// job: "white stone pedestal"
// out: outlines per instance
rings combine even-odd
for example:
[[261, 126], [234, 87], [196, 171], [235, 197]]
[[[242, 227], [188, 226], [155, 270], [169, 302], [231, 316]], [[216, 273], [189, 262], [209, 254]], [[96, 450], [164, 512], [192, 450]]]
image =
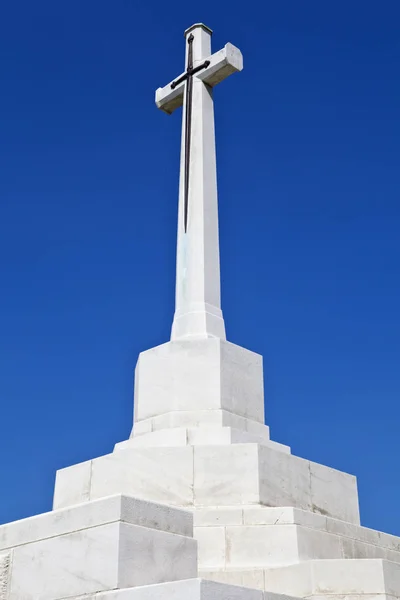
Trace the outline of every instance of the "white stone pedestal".
[[230, 44], [211, 55], [211, 29], [198, 23], [185, 32], [186, 72], [156, 93], [157, 106], [168, 113], [184, 105], [178, 225], [176, 307], [171, 341], [140, 354], [135, 373], [134, 424], [130, 439], [116, 444], [112, 453], [57, 472], [53, 512], [0, 527], [0, 600], [282, 600], [289, 597], [319, 600], [400, 600], [400, 538], [363, 528], [360, 524], [356, 478], [351, 475], [292, 455], [289, 447], [271, 440], [264, 419], [264, 402], [262, 356], [226, 341], [220, 299], [217, 192], [212, 87], [243, 66], [241, 52]]
[[135, 371], [134, 418], [133, 436], [169, 428], [215, 425], [227, 426], [259, 435], [265, 435], [267, 430], [264, 421], [264, 400], [262, 356], [218, 338], [209, 338], [189, 341], [174, 341], [158, 346], [140, 354]]

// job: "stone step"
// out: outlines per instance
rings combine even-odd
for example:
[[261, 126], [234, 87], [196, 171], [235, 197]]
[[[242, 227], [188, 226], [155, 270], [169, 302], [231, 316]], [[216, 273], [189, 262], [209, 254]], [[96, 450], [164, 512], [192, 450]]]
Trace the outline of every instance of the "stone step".
[[58, 600], [86, 594], [85, 598], [98, 592], [130, 587], [141, 586], [197, 577], [197, 543], [192, 537], [192, 515], [184, 511], [119, 495], [11, 523], [0, 527], [0, 600]]
[[232, 585], [241, 585], [275, 593], [279, 593], [312, 600], [376, 600], [396, 600], [400, 598], [400, 565], [389, 561], [377, 559], [355, 559], [351, 560], [315, 560], [284, 567], [271, 569], [215, 570], [200, 570], [199, 575], [207, 579]]
[[290, 600], [292, 599], [288, 596], [235, 586], [218, 583], [197, 578], [198, 579], [194, 579], [135, 588], [116, 590], [83, 597], [82, 596], [70, 598], [69, 600]]
[[243, 443], [256, 443], [270, 447], [276, 450], [290, 454], [290, 447], [273, 441], [269, 439], [269, 431], [266, 426], [264, 435], [252, 433], [231, 427], [209, 426], [203, 426], [201, 427], [184, 427], [165, 429], [132, 437], [128, 440], [116, 444], [114, 448], [114, 452], [137, 447], [164, 447], [208, 445], [225, 445]]
[[358, 498], [356, 480], [353, 476], [259, 444], [247, 443], [225, 445], [212, 445], [142, 448], [130, 448], [58, 471], [56, 481], [54, 509], [119, 493], [176, 506], [187, 507], [260, 505], [269, 506], [291, 506], [359, 524]]
[[199, 543], [199, 569], [267, 568], [284, 566], [312, 559], [337, 559], [380, 558], [400, 563], [400, 538], [335, 519], [290, 507], [274, 508], [259, 506], [235, 507], [195, 508], [194, 513], [194, 535]]

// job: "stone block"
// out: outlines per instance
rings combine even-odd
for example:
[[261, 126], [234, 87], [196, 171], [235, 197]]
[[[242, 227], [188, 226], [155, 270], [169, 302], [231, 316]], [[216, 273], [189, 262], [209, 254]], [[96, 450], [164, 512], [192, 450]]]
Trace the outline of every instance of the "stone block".
[[53, 511], [0, 526], [0, 551], [41, 540], [63, 535], [77, 531], [119, 521], [151, 529], [156, 529], [189, 537], [193, 537], [193, 515], [187, 511], [123, 495], [115, 495], [63, 509]]
[[264, 436], [231, 427], [224, 427], [217, 425], [204, 425], [201, 427], [179, 427], [159, 430], [148, 433], [143, 433], [132, 437], [128, 440], [115, 444], [114, 451], [138, 447], [169, 447], [189, 445], [226, 445], [238, 443], [258, 443], [262, 445], [267, 445], [275, 450], [290, 453], [290, 449], [287, 445], [280, 444], [269, 439], [269, 430], [265, 427]]
[[11, 552], [2, 552], [0, 555], [0, 600], [7, 600], [8, 594], [9, 581], [10, 577], [9, 576], [11, 561]]
[[183, 428], [178, 428], [164, 429], [157, 431], [146, 433], [136, 436], [136, 435], [128, 440], [119, 443], [114, 447], [114, 451], [124, 450], [129, 448], [144, 447], [171, 447], [188, 445], [188, 429], [181, 427]]
[[141, 353], [136, 366], [135, 375], [134, 420], [137, 424], [143, 420], [163, 415], [170, 412], [197, 412], [200, 405], [203, 411], [225, 410], [235, 415], [264, 424], [264, 403], [262, 357], [252, 352], [238, 346], [217, 338], [209, 338], [189, 341], [173, 341]]
[[[272, 568], [284, 566], [312, 560], [329, 559], [384, 559], [400, 563], [399, 538], [313, 513], [290, 507], [275, 508], [259, 506], [224, 507], [194, 508], [194, 536], [200, 540], [202, 550], [199, 554], [199, 569], [207, 577], [210, 570], [225, 569], [229, 571]], [[225, 533], [225, 567], [221, 568], [222, 560], [214, 563], [210, 559], [215, 556], [210, 549], [205, 548], [205, 544], [213, 539], [214, 531], [218, 532], [219, 547], [222, 548], [222, 529]]]
[[290, 506], [344, 520], [359, 526], [360, 520], [358, 501], [357, 481], [355, 477], [346, 473], [281, 452], [276, 452], [266, 446], [259, 446], [260, 499], [260, 503], [269, 506]]
[[286, 600], [286, 597], [274, 594], [269, 594], [265, 598], [263, 592], [253, 589], [217, 583], [217, 582], [194, 578], [194, 579], [133, 588], [109, 591], [83, 597], [74, 597], [69, 600]]
[[[236, 586], [241, 586], [258, 590], [264, 591], [264, 570], [260, 569], [259, 570], [252, 568], [254, 569], [243, 570], [245, 569], [237, 570], [219, 570], [199, 569], [199, 575], [200, 577], [224, 584]], [[274, 595], [277, 599], [278, 594]]]
[[[138, 448], [123, 451], [101, 457], [92, 461], [91, 469], [87, 471], [87, 484], [90, 490], [90, 499], [92, 500], [119, 493], [133, 496], [155, 502], [184, 507], [193, 505], [193, 447], [186, 446], [173, 448]], [[85, 501], [82, 492], [82, 482], [79, 478], [79, 485], [74, 487], [73, 475], [70, 471], [71, 467], [58, 471], [56, 479], [56, 487], [54, 501], [54, 508], [60, 508]], [[67, 494], [63, 493], [67, 487]]]
[[192, 445], [225, 445], [239, 443], [270, 443], [269, 437], [267, 438], [241, 430], [230, 427], [201, 427], [196, 428], [188, 428], [188, 443]]
[[400, 565], [382, 560], [353, 560], [317, 560], [281, 568], [269, 569], [265, 571], [265, 588], [272, 592], [285, 593], [291, 595], [315, 599], [320, 598], [339, 599], [349, 596], [353, 599], [358, 598], [370, 598], [378, 596], [382, 599], [391, 597], [400, 598]]
[[11, 578], [9, 589], [9, 600], [54, 600], [80, 594], [86, 594], [102, 590], [155, 583], [196, 576], [197, 572], [195, 541], [189, 538], [124, 523], [112, 523], [17, 547], [13, 551]]
[[194, 536], [198, 543], [198, 563], [203, 569], [219, 568], [223, 569], [226, 565], [226, 552], [225, 527], [200, 527], [198, 528], [194, 528]]
[[194, 535], [199, 543], [199, 569], [204, 570], [225, 569], [229, 570], [250, 569], [261, 569], [289, 565], [312, 559], [325, 559], [342, 558], [342, 552], [341, 541], [339, 537], [320, 531], [288, 524], [280, 525], [272, 524], [270, 525], [255, 525], [249, 526], [243, 525], [194, 527]]
[[268, 506], [297, 506], [311, 511], [310, 466], [310, 462], [294, 456], [288, 456], [285, 454], [272, 451], [268, 448], [260, 446], [258, 451], [259, 455], [259, 473], [260, 495], [261, 504]]
[[223, 508], [216, 507], [204, 508], [198, 507], [193, 511], [194, 527], [218, 526], [235, 525], [243, 525], [243, 509], [239, 507], [221, 507]]
[[207, 428], [211, 426], [227, 427], [231, 427], [237, 430], [244, 431], [258, 436], [265, 440], [270, 438], [269, 431], [269, 427], [263, 423], [237, 415], [228, 411], [215, 409], [213, 410], [170, 411], [166, 413], [136, 422], [132, 430], [131, 437], [136, 437], [144, 434], [166, 429], [182, 427], [191, 428]]
[[[330, 516], [339, 515], [342, 520], [353, 523], [359, 524], [360, 521], [356, 478], [339, 471], [310, 461], [310, 476], [312, 507], [312, 511], [324, 515]], [[335, 504], [335, 510], [332, 512], [332, 504]]]
[[152, 431], [152, 419], [146, 419], [135, 423], [134, 428], [134, 435], [137, 436], [144, 434], [149, 433]]
[[193, 504], [193, 447], [186, 446], [179, 448], [141, 448], [113, 454], [93, 461], [91, 484], [91, 498], [99, 498], [110, 493], [117, 493], [122, 487], [122, 492], [134, 496], [175, 506], [187, 507]]
[[266, 569], [216, 570], [199, 570], [200, 576], [211, 580], [234, 585], [241, 581], [242, 585], [264, 590], [266, 600], [270, 593], [285, 596], [315, 600], [398, 600], [400, 596], [400, 565], [382, 560], [356, 560], [321, 560], [304, 562], [285, 567]]
[[92, 461], [86, 461], [57, 471], [55, 485], [53, 503], [53, 508], [62, 507], [89, 501], [90, 497], [91, 473]]
[[308, 527], [296, 526], [297, 544], [298, 561], [305, 561], [315, 559], [338, 559], [342, 558], [342, 548], [341, 539], [337, 536], [318, 530], [314, 530]]
[[[239, 504], [259, 504], [269, 506], [293, 506], [311, 511], [318, 509], [315, 494], [311, 486], [310, 472], [313, 464], [303, 459], [278, 451], [263, 445], [247, 444], [239, 444], [230, 446], [195, 446], [194, 451], [194, 488], [195, 506], [208, 505], [231, 506]], [[358, 499], [356, 481], [353, 476], [320, 466], [327, 471], [326, 477], [331, 483], [325, 490], [318, 488], [318, 501], [324, 504], [324, 511], [333, 517], [359, 524]]]
[[230, 446], [194, 446], [194, 499], [195, 505], [202, 506], [213, 505], [228, 506], [257, 503], [260, 499], [259, 488], [258, 463], [258, 444], [239, 444]]
[[295, 524], [296, 522], [294, 518], [294, 509], [291, 507], [268, 507], [259, 505], [257, 506], [251, 506], [243, 507], [242, 511], [243, 513], [243, 525], [268, 525], [291, 524]]
[[[318, 504], [315, 490], [312, 486], [310, 473], [315, 467], [313, 463], [264, 445], [249, 443], [239, 443], [228, 445], [200, 445], [192, 446], [128, 448], [94, 460], [82, 468], [76, 467], [59, 471], [57, 475], [54, 508], [60, 508], [85, 501], [89, 497], [91, 501], [111, 494], [120, 493], [175, 506], [190, 507], [258, 505], [271, 506], [290, 506], [314, 512], [322, 505], [326, 514], [337, 519], [344, 519], [355, 524], [359, 524], [358, 501], [355, 477], [319, 465], [319, 474], [326, 470], [324, 477], [330, 485], [318, 487]], [[74, 472], [79, 475], [75, 486]]]
[[[296, 526], [285, 526], [278, 527], [272, 526], [226, 526], [226, 545], [229, 550], [227, 554], [226, 569], [245, 569], [294, 563], [299, 560], [298, 543], [298, 534]], [[199, 559], [199, 568], [206, 569], [209, 565], [203, 565]], [[215, 569], [218, 565], [210, 565]]]
[[0, 527], [1, 549], [8, 548], [9, 552], [0, 554], [0, 583], [7, 591], [6, 600], [55, 600], [113, 589], [146, 585], [195, 577], [197, 573], [197, 545], [195, 540], [185, 534], [191, 534], [192, 516], [184, 511], [150, 503], [133, 498], [116, 496], [27, 519]]
[[[157, 431], [165, 429], [181, 427], [196, 427], [221, 426], [230, 425], [230, 418], [236, 416], [229, 412], [216, 409], [214, 410], [178, 411], [170, 411], [163, 414], [145, 419], [135, 423], [130, 437], [138, 435], [137, 428], [147, 422], [150, 426], [150, 431]], [[142, 429], [139, 429], [139, 436], [142, 432]], [[242, 418], [244, 424], [247, 420]]]

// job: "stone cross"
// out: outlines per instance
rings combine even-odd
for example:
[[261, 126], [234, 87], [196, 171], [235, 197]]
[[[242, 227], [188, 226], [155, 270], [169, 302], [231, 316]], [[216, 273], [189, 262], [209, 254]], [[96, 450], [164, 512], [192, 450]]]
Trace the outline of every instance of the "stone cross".
[[196, 24], [185, 31], [186, 47], [186, 64], [184, 73], [166, 86], [156, 91], [156, 105], [168, 115], [183, 104], [177, 245], [176, 301], [171, 340], [217, 337], [225, 340], [225, 327], [221, 309], [218, 225], [218, 212], [213, 95], [213, 87], [234, 72], [243, 69], [242, 53], [230, 43], [218, 52], [211, 54], [211, 30], [203, 24]]

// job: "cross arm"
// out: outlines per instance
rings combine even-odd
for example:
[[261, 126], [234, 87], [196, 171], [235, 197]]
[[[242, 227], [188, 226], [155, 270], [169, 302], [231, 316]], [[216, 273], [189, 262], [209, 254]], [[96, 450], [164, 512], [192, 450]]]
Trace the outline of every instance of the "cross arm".
[[[204, 71], [200, 71], [196, 76], [204, 83], [212, 87], [216, 85], [233, 73], [243, 69], [243, 58], [240, 50], [228, 42], [224, 48], [209, 57], [210, 64]], [[155, 99], [157, 107], [169, 114], [182, 105], [185, 86], [185, 82], [183, 81], [172, 90], [170, 83], [164, 87], [156, 89]]]
[[243, 70], [243, 57], [241, 51], [236, 47], [230, 43], [227, 43], [224, 48], [214, 54], [209, 58], [210, 62], [208, 68], [198, 74], [197, 77], [211, 87], [213, 87], [235, 72]]
[[180, 107], [183, 103], [183, 99], [185, 82], [183, 81], [173, 89], [171, 87], [171, 83], [162, 88], [158, 88], [156, 91], [155, 98], [156, 106], [168, 114], [172, 114], [175, 109]]

